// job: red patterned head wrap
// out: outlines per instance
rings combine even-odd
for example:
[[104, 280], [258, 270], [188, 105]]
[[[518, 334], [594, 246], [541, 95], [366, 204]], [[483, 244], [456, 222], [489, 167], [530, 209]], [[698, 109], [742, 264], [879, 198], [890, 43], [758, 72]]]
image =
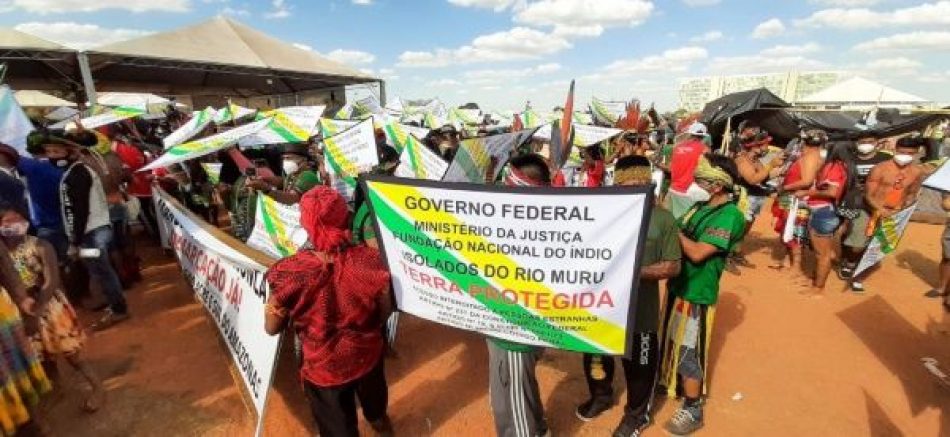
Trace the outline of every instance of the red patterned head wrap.
[[301, 224], [307, 233], [310, 241], [316, 250], [326, 252], [337, 250], [350, 241], [350, 232], [347, 225], [349, 212], [343, 197], [331, 188], [324, 186], [317, 186], [304, 194], [300, 201]]

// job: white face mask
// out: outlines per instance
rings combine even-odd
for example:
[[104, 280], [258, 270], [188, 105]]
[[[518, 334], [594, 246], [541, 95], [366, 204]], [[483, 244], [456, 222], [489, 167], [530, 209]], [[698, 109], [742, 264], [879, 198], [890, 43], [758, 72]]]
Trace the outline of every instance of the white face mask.
[[914, 156], [906, 154], [897, 154], [893, 158], [897, 165], [902, 167], [908, 165], [914, 161]]
[[282, 168], [286, 176], [287, 175], [294, 174], [299, 170], [299, 166], [297, 162], [293, 160], [285, 159], [282, 162]]
[[821, 159], [824, 160], [827, 158], [828, 152], [827, 150], [823, 149], [819, 152], [819, 154]]
[[857, 149], [860, 154], [862, 154], [866, 155], [872, 153], [876, 148], [875, 144], [871, 143], [862, 143], [857, 145]]
[[25, 236], [29, 228], [29, 223], [25, 222], [19, 222], [0, 227], [0, 236], [7, 237], [20, 237]]

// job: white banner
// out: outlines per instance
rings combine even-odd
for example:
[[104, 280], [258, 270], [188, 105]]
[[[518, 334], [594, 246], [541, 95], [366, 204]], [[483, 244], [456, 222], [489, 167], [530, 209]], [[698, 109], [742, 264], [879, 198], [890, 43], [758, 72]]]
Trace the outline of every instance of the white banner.
[[494, 171], [490, 178], [492, 182], [498, 175], [509, 158], [512, 151], [515, 147], [528, 139], [533, 131], [527, 130], [519, 132], [467, 139], [461, 142], [454, 159], [442, 180], [448, 182], [486, 183], [486, 174], [492, 161], [495, 162]]
[[916, 202], [915, 204], [894, 214], [894, 215], [880, 219], [866, 251], [855, 269], [853, 276], [856, 277], [869, 268], [879, 263], [888, 254], [896, 250], [898, 244], [917, 206]]
[[159, 221], [165, 223], [169, 232], [169, 242], [178, 260], [185, 278], [216, 324], [224, 341], [228, 347], [233, 363], [240, 373], [243, 387], [253, 402], [260, 422], [272, 379], [280, 337], [267, 335], [264, 328], [265, 316], [265, 304], [270, 290], [264, 278], [265, 267], [247, 257], [217, 238], [179, 209], [177, 203], [161, 190], [155, 190], [154, 194], [158, 207], [157, 213]]
[[367, 119], [345, 131], [331, 137], [324, 139], [324, 154], [326, 167], [331, 176], [333, 187], [348, 200], [352, 200], [355, 192], [358, 174], [370, 171], [378, 162], [378, 158], [372, 119]]
[[[575, 123], [573, 124], [574, 136], [573, 145], [583, 147], [595, 144], [620, 134], [624, 131], [619, 129], [594, 126]], [[537, 130], [533, 137], [549, 141], [551, 137], [551, 124], [546, 124]]]
[[319, 122], [320, 126], [320, 131], [323, 137], [326, 138], [336, 135], [354, 126], [359, 122], [355, 121], [334, 119], [321, 118]]
[[[146, 113], [145, 109], [134, 107], [118, 107], [105, 109], [103, 113], [80, 119], [80, 122], [84, 129], [92, 129], [103, 126], [137, 116], [141, 116]], [[70, 125], [76, 123], [72, 120], [66, 119], [50, 126], [51, 129], [70, 129]]]
[[258, 121], [237, 127], [208, 137], [171, 147], [164, 154], [148, 165], [137, 171], [145, 171], [167, 166], [206, 155], [235, 145], [242, 138], [255, 133], [267, 127], [271, 120], [269, 117]]
[[250, 116], [254, 114], [255, 110], [230, 103], [217, 111], [214, 118], [214, 122], [219, 125], [230, 122], [242, 119], [242, 118]]
[[248, 147], [272, 144], [305, 142], [314, 134], [318, 132], [318, 124], [321, 115], [324, 111], [325, 106], [298, 106], [294, 107], [285, 107], [259, 114], [259, 118], [271, 117], [272, 121], [267, 127], [252, 135], [240, 139], [239, 143], [241, 147]]
[[406, 148], [403, 148], [400, 157], [400, 163], [395, 172], [395, 176], [416, 179], [441, 180], [443, 176], [448, 168], [448, 163], [411, 135], [407, 135]]
[[176, 130], [163, 139], [164, 148], [166, 149], [182, 143], [190, 139], [204, 130], [212, 122], [216, 112], [213, 108], [209, 106], [193, 115], [191, 119]]
[[396, 299], [401, 310], [438, 323], [520, 343], [584, 352], [620, 355], [631, 353], [634, 286], [653, 196], [648, 187], [614, 187], [586, 190], [486, 186], [473, 188], [450, 183], [375, 177], [368, 177], [366, 186], [386, 260], [392, 275]]
[[307, 242], [308, 237], [306, 232], [300, 224], [300, 210], [298, 205], [283, 205], [261, 192], [257, 197], [254, 226], [246, 244], [276, 259], [283, 258], [295, 254], [300, 247]]
[[923, 182], [923, 186], [929, 188], [940, 191], [946, 194], [950, 194], [950, 166], [946, 165], [950, 162], [950, 159], [941, 166]]
[[424, 139], [429, 135], [430, 129], [394, 122], [388, 122], [383, 127], [386, 137], [387, 144], [395, 148], [399, 153], [405, 148], [409, 135], [413, 136], [418, 140]]

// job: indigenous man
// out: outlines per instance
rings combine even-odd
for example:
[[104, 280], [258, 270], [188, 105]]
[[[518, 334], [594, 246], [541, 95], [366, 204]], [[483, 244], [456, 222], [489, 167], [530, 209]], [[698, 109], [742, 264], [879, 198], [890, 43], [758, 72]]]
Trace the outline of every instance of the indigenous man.
[[706, 392], [705, 383], [708, 377], [707, 356], [716, 306], [719, 295], [719, 282], [730, 250], [740, 240], [745, 228], [745, 218], [736, 205], [733, 197], [735, 180], [739, 179], [734, 163], [727, 157], [708, 155], [698, 163], [695, 173], [697, 184], [711, 196], [709, 200], [695, 204], [678, 222], [680, 229], [679, 238], [684, 258], [681, 273], [667, 283], [673, 300], [667, 305], [667, 324], [664, 339], [662, 380], [670, 396], [674, 396], [681, 390], [684, 397], [683, 404], [666, 424], [665, 429], [675, 435], [687, 435], [701, 428], [703, 424], [702, 397]]
[[[627, 403], [622, 421], [613, 433], [615, 437], [637, 437], [650, 422], [650, 414], [659, 366], [659, 342], [658, 338], [660, 301], [659, 280], [671, 278], [679, 274], [681, 266], [681, 252], [675, 220], [671, 214], [658, 205], [652, 210], [645, 244], [639, 285], [637, 295], [632, 359], [621, 359], [627, 387]], [[584, 354], [583, 361], [585, 376], [592, 399], [577, 407], [576, 414], [582, 421], [590, 421], [611, 407], [613, 403], [613, 387], [614, 359], [609, 356]], [[614, 174], [614, 184], [621, 186], [650, 186], [652, 182], [651, 163], [647, 158], [640, 156], [626, 156], [617, 161]]]
[[[535, 372], [535, 368], [542, 352], [541, 348], [500, 339], [488, 337], [487, 341], [489, 356], [489, 377], [490, 399], [496, 434], [501, 437], [530, 437], [546, 435], [548, 429]], [[528, 154], [515, 157], [510, 160], [504, 178], [505, 186], [550, 186], [550, 173], [547, 163], [540, 155]]]
[[246, 182], [246, 186], [265, 193], [279, 203], [290, 205], [298, 203], [302, 195], [314, 187], [321, 184], [321, 178], [317, 171], [313, 170], [308, 159], [309, 148], [307, 144], [290, 143], [283, 146], [282, 155], [282, 162], [283, 178], [275, 177], [271, 178], [261, 177], [253, 177]]
[[867, 180], [872, 168], [879, 164], [891, 160], [892, 156], [879, 150], [877, 140], [872, 134], [866, 134], [857, 139], [854, 167], [856, 174], [851, 192], [845, 193], [844, 206], [856, 214], [850, 221], [847, 233], [842, 243], [843, 261], [840, 268], [839, 275], [843, 280], [850, 280], [852, 291], [859, 293], [865, 291], [861, 281], [852, 277], [853, 272], [864, 253], [870, 241], [866, 234], [871, 211], [865, 201]]
[[[740, 144], [742, 148], [734, 159], [740, 178], [739, 185], [745, 188], [748, 197], [748, 201], [745, 213], [746, 221], [746, 228], [742, 238], [748, 233], [767, 200], [770, 194], [769, 188], [765, 186], [765, 182], [776, 174], [774, 170], [782, 165], [784, 161], [784, 155], [777, 155], [765, 163], [761, 160], [767, 155], [771, 142], [771, 138], [766, 131], [759, 131], [740, 138]], [[738, 249], [729, 259], [734, 265], [745, 267], [754, 267]]]
[[694, 171], [700, 159], [704, 154], [709, 152], [709, 148], [703, 140], [708, 133], [706, 126], [701, 123], [696, 122], [688, 127], [689, 140], [674, 146], [670, 160], [671, 183], [667, 199], [669, 211], [677, 218], [681, 216], [696, 202], [706, 200], [706, 193], [694, 184]]

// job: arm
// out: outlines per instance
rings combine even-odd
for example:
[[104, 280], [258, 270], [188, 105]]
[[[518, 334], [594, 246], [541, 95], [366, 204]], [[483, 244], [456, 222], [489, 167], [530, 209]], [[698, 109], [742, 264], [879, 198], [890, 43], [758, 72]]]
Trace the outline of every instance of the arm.
[[656, 280], [669, 279], [679, 275], [681, 268], [681, 262], [678, 260], [674, 261], [661, 261], [642, 268], [640, 278], [650, 280]]
[[740, 158], [736, 160], [739, 173], [742, 178], [748, 183], [753, 185], [757, 185], [762, 183], [769, 178], [770, 173], [772, 169], [772, 163], [770, 163], [757, 170], [754, 165], [748, 162], [748, 160], [740, 157]]
[[14, 265], [7, 249], [5, 245], [0, 244], [0, 285], [11, 294], [11, 296], [17, 303], [22, 302], [28, 298], [26, 290]]
[[288, 319], [286, 314], [286, 310], [283, 309], [273, 296], [269, 300], [265, 307], [265, 332], [269, 335], [278, 335], [285, 329]]
[[301, 195], [294, 190], [288, 191], [279, 191], [275, 190], [264, 194], [266, 194], [278, 202], [285, 205], [291, 205], [296, 204], [300, 201]]
[[878, 201], [875, 196], [879, 191], [882, 180], [881, 172], [878, 166], [873, 167], [868, 176], [865, 188], [865, 198], [866, 204], [874, 210], [880, 211], [884, 209], [883, 203]]
[[909, 185], [905, 189], [904, 201], [901, 209], [909, 207], [917, 202], [920, 192], [922, 188], [922, 184], [926, 176], [922, 171], [921, 174]]
[[950, 193], [946, 193], [942, 195], [942, 203], [941, 205], [944, 210], [950, 212]]
[[718, 248], [711, 244], [692, 240], [680, 232], [679, 234], [680, 246], [681, 244], [683, 254], [693, 263], [699, 263], [704, 261], [718, 252]]

